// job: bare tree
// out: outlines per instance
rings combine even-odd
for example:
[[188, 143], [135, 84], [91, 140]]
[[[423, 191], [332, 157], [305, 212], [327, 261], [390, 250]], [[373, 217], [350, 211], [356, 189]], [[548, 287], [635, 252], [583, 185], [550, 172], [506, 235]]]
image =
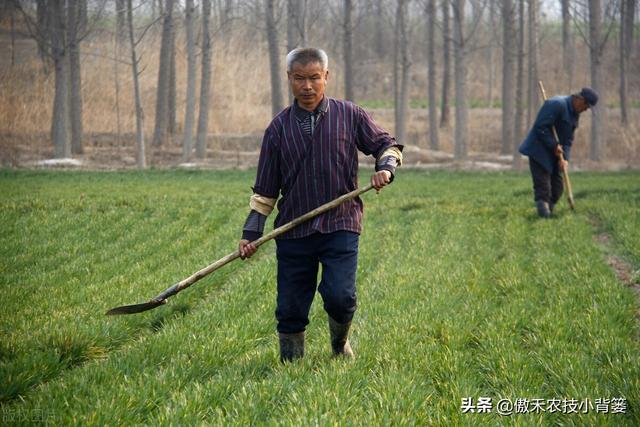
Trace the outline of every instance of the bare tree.
[[454, 33], [454, 68], [455, 90], [455, 105], [454, 155], [456, 159], [465, 159], [467, 154], [468, 100], [466, 94], [466, 84], [467, 74], [466, 65], [467, 47], [464, 33], [465, 17], [465, 0], [453, 0], [452, 5], [453, 9]]
[[502, 87], [502, 137], [501, 154], [508, 154], [512, 152], [514, 136], [514, 108], [513, 85], [514, 59], [514, 44], [515, 40], [514, 21], [514, 16], [515, 12], [512, 0], [502, 0], [503, 43], [503, 68], [502, 72], [503, 76]]
[[352, 79], [353, 73], [353, 51], [352, 47], [353, 33], [353, 24], [352, 19], [353, 5], [352, 0], [344, 0], [343, 31], [343, 51], [344, 73], [345, 95], [345, 100], [354, 101], [353, 88], [353, 83]]
[[283, 109], [281, 76], [278, 28], [275, 14], [276, 0], [265, 0], [266, 18], [266, 27], [269, 53], [271, 81], [272, 116], [276, 115]]
[[199, 159], [204, 159], [206, 154], [208, 127], [209, 103], [211, 79], [211, 47], [212, 43], [210, 34], [209, 23], [211, 12], [211, 5], [210, 0], [202, 0], [202, 50], [200, 98], [196, 150], [196, 157]]
[[119, 65], [122, 58], [121, 47], [128, 34], [127, 17], [127, 9], [125, 0], [116, 0], [116, 29], [114, 37], [114, 78], [116, 121], [116, 144], [120, 147], [121, 129], [120, 100], [120, 88]]
[[431, 150], [439, 150], [439, 139], [437, 113], [436, 96], [436, 72], [435, 49], [435, 32], [436, 10], [436, 0], [428, 0], [426, 6], [425, 10], [427, 21], [427, 51], [428, 73], [428, 97], [429, 119], [429, 137]]
[[51, 35], [50, 33], [52, 24], [51, 19], [52, 15], [49, 11], [47, 5], [47, 0], [36, 0], [36, 12], [35, 39], [37, 43], [39, 55], [42, 61], [45, 73], [48, 73], [48, 69], [49, 61], [52, 56], [51, 47], [49, 43], [51, 39]]
[[51, 131], [51, 135], [54, 146], [54, 158], [66, 158], [71, 157], [71, 147], [68, 141], [67, 124], [68, 126], [68, 104], [67, 99], [69, 78], [68, 77], [68, 52], [66, 48], [65, 38], [66, 32], [66, 24], [64, 0], [51, 0], [48, 8], [50, 13], [51, 25], [50, 31], [51, 37], [51, 50], [54, 62], [55, 76], [55, 90]]
[[496, 39], [495, 31], [493, 29], [495, 25], [496, 17], [496, 0], [488, 0], [489, 6], [488, 36], [487, 51], [487, 64], [488, 74], [487, 78], [488, 82], [487, 87], [487, 104], [488, 108], [493, 108], [493, 90], [495, 77], [495, 73], [494, 69], [496, 66], [494, 59], [494, 46], [496, 43], [495, 39]]
[[[602, 60], [606, 39], [603, 35], [602, 28], [602, 12], [600, 0], [589, 0], [589, 45], [590, 59], [591, 87], [602, 96], [604, 87], [602, 84]], [[606, 109], [600, 107], [597, 114], [592, 115], [592, 119], [590, 153], [590, 159], [596, 161], [602, 160], [602, 147], [604, 144], [604, 129], [605, 122], [603, 119]]]
[[563, 66], [566, 77], [566, 83], [569, 90], [573, 87], [573, 82], [575, 71], [575, 43], [573, 33], [571, 29], [571, 23], [570, 0], [561, 0], [562, 20], [562, 44]]
[[169, 135], [175, 135], [177, 126], [176, 119], [177, 115], [176, 110], [176, 100], [177, 96], [176, 89], [176, 59], [175, 36], [176, 31], [173, 24], [172, 26], [170, 45], [169, 74], [168, 85], [169, 83], [167, 105], [167, 116], [166, 120], [167, 124], [167, 131]]
[[160, 57], [158, 75], [154, 132], [152, 142], [153, 146], [159, 146], [163, 145], [167, 138], [167, 131], [168, 103], [170, 86], [171, 60], [171, 42], [172, 36], [174, 0], [166, 0], [160, 51]]
[[530, 123], [533, 119], [540, 106], [537, 87], [538, 77], [538, 0], [528, 0], [529, 9], [528, 18], [528, 31], [529, 29], [528, 40], [529, 44], [528, 49], [528, 70], [529, 74], [528, 81], [528, 97], [527, 122]]
[[[588, 35], [583, 32], [581, 28], [583, 25], [576, 26], [579, 33], [589, 48], [591, 83], [591, 87], [599, 93], [601, 99], [605, 99], [602, 71], [602, 62], [606, 45], [615, 23], [614, 17], [617, 10], [617, 2], [611, 1], [607, 1], [604, 10], [600, 0], [589, 0], [587, 9], [588, 13], [588, 25], [589, 31]], [[596, 113], [592, 115], [591, 124], [590, 159], [594, 161], [598, 161], [602, 160], [602, 148], [605, 144], [605, 134], [604, 127], [606, 123], [606, 119], [607, 109], [601, 102], [596, 109]], [[574, 14], [577, 14], [577, 9], [574, 9]]]
[[297, 47], [306, 46], [306, 20], [307, 0], [287, 0], [287, 51], [289, 52]]
[[395, 30], [394, 67], [395, 129], [396, 138], [402, 143], [406, 138], [406, 121], [408, 106], [408, 92], [410, 63], [408, 48], [408, 39], [406, 17], [406, 13], [408, 0], [397, 0]]
[[79, 33], [80, 21], [79, 17], [82, 3], [86, 2], [86, 0], [82, 0], [74, 2], [69, 2], [68, 7], [67, 44], [69, 53], [68, 57], [69, 61], [69, 92], [68, 96], [71, 137], [71, 150], [73, 154], [83, 154], [83, 149], [82, 136], [83, 132], [82, 117], [82, 108], [80, 54], [80, 37]]
[[194, 19], [195, 11], [194, 0], [186, 0], [185, 24], [187, 43], [187, 85], [185, 109], [183, 149], [182, 157], [185, 162], [190, 160], [193, 149], [193, 130], [195, 115], [196, 70], [195, 34], [194, 27]]
[[450, 119], [449, 95], [450, 91], [451, 61], [451, 57], [450, 50], [451, 46], [450, 23], [450, 5], [449, 0], [442, 0], [443, 30], [443, 72], [442, 81], [441, 114], [440, 127], [445, 127], [449, 125]]
[[138, 60], [136, 52], [136, 42], [134, 38], [132, 4], [132, 0], [127, 0], [126, 10], [127, 12], [127, 22], [129, 39], [131, 56], [131, 67], [134, 86], [134, 93], [136, 117], [136, 158], [138, 168], [142, 169], [146, 168], [146, 154], [144, 136], [144, 114], [141, 100], [139, 79], [138, 64]]
[[514, 139], [513, 152], [513, 160], [512, 167], [517, 170], [520, 166], [520, 159], [519, 146], [523, 138], [523, 131], [524, 105], [523, 107], [524, 97], [524, 20], [525, 9], [523, 0], [517, 1], [518, 7], [518, 22], [517, 45], [517, 67], [516, 84], [515, 107]]
[[634, 20], [635, 14], [635, 6], [636, 0], [621, 0], [621, 9], [620, 13], [621, 21], [620, 39], [619, 42], [620, 49], [619, 56], [620, 82], [619, 91], [620, 97], [621, 119], [622, 125], [626, 127], [629, 121], [628, 116], [629, 104], [627, 94], [628, 89], [627, 74], [633, 43]]

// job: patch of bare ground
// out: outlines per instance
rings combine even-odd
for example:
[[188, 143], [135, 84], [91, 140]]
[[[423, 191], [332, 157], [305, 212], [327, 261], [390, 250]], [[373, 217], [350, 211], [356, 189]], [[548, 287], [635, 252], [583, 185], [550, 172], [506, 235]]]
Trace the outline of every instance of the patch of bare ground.
[[636, 316], [640, 319], [640, 271], [636, 270], [632, 264], [628, 262], [622, 257], [615, 253], [615, 243], [610, 233], [606, 232], [601, 229], [601, 224], [598, 218], [591, 217], [590, 221], [596, 232], [593, 237], [593, 239], [601, 249], [608, 265], [614, 273], [619, 282], [628, 287], [634, 292], [637, 302]]

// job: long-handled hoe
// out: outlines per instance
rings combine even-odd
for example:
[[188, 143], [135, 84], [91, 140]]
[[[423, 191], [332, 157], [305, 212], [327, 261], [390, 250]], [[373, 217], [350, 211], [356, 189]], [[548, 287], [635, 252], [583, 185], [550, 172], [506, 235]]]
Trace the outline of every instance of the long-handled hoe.
[[[567, 199], [570, 207], [573, 211], [575, 208], [573, 194], [570, 180], [569, 179], [568, 171], [564, 167], [562, 170], [564, 185], [567, 191]], [[548, 100], [546, 94], [542, 81], [539, 81], [538, 84], [544, 101]], [[554, 137], [555, 141], [559, 143], [559, 139], [555, 127], [552, 127]], [[564, 157], [562, 153], [558, 154], [558, 159], [562, 162], [564, 162]]]
[[[192, 285], [206, 276], [230, 262], [240, 257], [239, 249], [204, 268], [194, 273], [185, 279], [173, 285], [147, 302], [138, 304], [121, 306], [111, 309], [106, 312], [107, 315], [117, 315], [138, 313], [153, 309], [166, 303], [166, 300]], [[295, 219], [290, 222], [275, 229], [254, 242], [255, 246], [258, 247], [302, 223], [318, 215], [334, 208], [346, 201], [353, 199], [373, 188], [372, 183], [341, 196]]]

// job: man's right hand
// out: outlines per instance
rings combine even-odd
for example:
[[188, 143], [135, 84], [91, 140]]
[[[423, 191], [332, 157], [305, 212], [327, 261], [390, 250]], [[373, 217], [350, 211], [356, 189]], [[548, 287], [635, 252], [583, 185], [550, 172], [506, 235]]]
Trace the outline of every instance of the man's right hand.
[[258, 248], [251, 242], [245, 239], [241, 239], [239, 242], [238, 249], [240, 253], [240, 258], [244, 260], [244, 259], [249, 258], [256, 252]]

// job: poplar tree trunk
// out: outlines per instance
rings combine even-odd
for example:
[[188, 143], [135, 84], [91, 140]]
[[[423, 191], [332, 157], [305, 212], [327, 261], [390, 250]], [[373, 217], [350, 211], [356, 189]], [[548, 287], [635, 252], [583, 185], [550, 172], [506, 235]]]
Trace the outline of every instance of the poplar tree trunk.
[[[488, 108], [493, 108], [493, 84], [495, 79], [494, 66], [494, 32], [490, 27], [489, 31], [489, 35], [487, 61], [488, 76], [487, 89], [487, 104]], [[489, 0], [489, 26], [492, 27], [495, 20], [495, 0]]]
[[266, 12], [266, 27], [269, 53], [271, 82], [272, 116], [276, 115], [283, 109], [281, 76], [280, 59], [278, 35], [278, 30], [275, 19], [275, 14], [276, 0], [265, 0]]
[[627, 73], [629, 66], [629, 60], [632, 53], [633, 39], [635, 8], [636, 0], [621, 0], [621, 23], [620, 46], [619, 60], [620, 76], [620, 91], [621, 124], [626, 127], [629, 123], [628, 116], [629, 104], [627, 94], [628, 88]]
[[451, 56], [450, 52], [451, 44], [450, 19], [450, 7], [449, 0], [442, 0], [443, 30], [443, 70], [442, 85], [441, 108], [441, 114], [440, 127], [447, 127], [450, 123], [450, 110], [449, 101], [450, 87], [451, 65]]
[[176, 69], [175, 38], [176, 30], [172, 24], [170, 50], [169, 75], [168, 86], [169, 84], [167, 106], [167, 131], [169, 135], [173, 135], [177, 132], [176, 116], [177, 118], [176, 107]]
[[54, 158], [67, 158], [71, 157], [71, 147], [68, 141], [68, 85], [69, 81], [68, 72], [68, 62], [65, 35], [65, 0], [51, 0], [49, 6], [51, 25], [50, 33], [51, 37], [51, 50], [53, 58], [55, 73], [55, 88], [51, 132], [51, 137], [54, 147]]
[[561, 0], [562, 22], [562, 42], [563, 64], [564, 72], [566, 76], [567, 91], [569, 92], [573, 90], [573, 86], [575, 70], [575, 44], [573, 34], [571, 30], [570, 0]]
[[46, 0], [36, 0], [36, 8], [37, 36], [36, 38], [39, 56], [42, 62], [45, 74], [48, 74], [49, 70], [49, 60], [52, 56], [51, 48], [47, 41], [52, 39], [53, 35], [51, 34], [52, 26], [52, 4], [48, 8]]
[[164, 17], [161, 44], [157, 88], [154, 135], [151, 143], [155, 146], [160, 146], [166, 143], [168, 126], [167, 122], [168, 112], [168, 103], [170, 87], [171, 59], [171, 40], [173, 21], [172, 23], [173, 0], [166, 0], [166, 11]]
[[430, 148], [433, 150], [439, 150], [439, 139], [437, 113], [436, 96], [436, 72], [435, 49], [435, 31], [436, 9], [436, 0], [428, 0], [426, 7], [427, 23], [427, 51], [428, 73], [428, 97], [429, 119], [429, 132]]
[[396, 116], [395, 129], [396, 139], [402, 143], [406, 140], [406, 121], [408, 106], [408, 85], [410, 64], [408, 50], [408, 45], [406, 23], [406, 12], [407, 0], [397, 0], [396, 21], [396, 50], [398, 53], [398, 61], [394, 65], [398, 70], [395, 75], [400, 81], [396, 83], [396, 102], [395, 106]]
[[185, 162], [190, 161], [193, 149], [193, 130], [195, 115], [196, 68], [195, 36], [194, 29], [194, 19], [195, 11], [194, 0], [186, 0], [185, 21], [187, 44], [187, 84], [184, 127], [183, 148], [182, 158]]
[[344, 10], [343, 33], [343, 49], [345, 95], [345, 99], [349, 101], [354, 101], [353, 88], [353, 83], [352, 79], [353, 73], [353, 66], [352, 33], [352, 15], [353, 5], [351, 0], [344, 0]]
[[528, 83], [528, 99], [527, 122], [531, 124], [540, 106], [538, 94], [538, 73], [537, 69], [538, 59], [538, 34], [537, 30], [538, 12], [538, 0], [528, 0], [529, 8], [528, 22], [529, 24], [529, 45], [528, 68], [529, 72]]
[[513, 155], [513, 161], [512, 165], [514, 169], [520, 168], [520, 160], [521, 156], [518, 150], [524, 136], [522, 128], [524, 112], [524, 27], [524, 1], [517, 1], [518, 7], [518, 30], [517, 41], [518, 45], [517, 50], [517, 73], [516, 82], [514, 138]]
[[127, 11], [128, 31], [131, 56], [131, 67], [134, 86], [134, 93], [136, 117], [136, 155], [137, 165], [140, 170], [146, 168], [146, 154], [144, 136], [144, 116], [141, 99], [140, 91], [138, 67], [138, 61], [136, 53], [136, 49], [133, 28], [132, 0], [127, 0]]
[[82, 136], [83, 132], [82, 119], [81, 71], [80, 64], [79, 19], [80, 6], [82, 2], [87, 0], [82, 0], [75, 2], [69, 2], [67, 7], [68, 13], [67, 39], [69, 66], [69, 92], [68, 96], [71, 137], [71, 150], [72, 154], [83, 154], [83, 149]]
[[202, 0], [202, 59], [200, 97], [199, 114], [197, 135], [196, 156], [199, 159], [204, 159], [206, 155], [208, 124], [209, 103], [211, 72], [211, 40], [209, 26], [209, 22], [211, 11], [211, 5], [210, 0]]
[[466, 92], [466, 43], [464, 37], [465, 9], [465, 0], [453, 0], [454, 32], [454, 67], [455, 89], [455, 98], [456, 102], [455, 111], [455, 127], [454, 134], [455, 142], [454, 157], [459, 160], [467, 158], [468, 113], [468, 102]]
[[[600, 0], [589, 0], [589, 40], [590, 60], [591, 86], [599, 95], [601, 99], [605, 99], [603, 95], [602, 74], [602, 59], [604, 47], [602, 32], [602, 13]], [[602, 103], [597, 109], [596, 113], [592, 114], [591, 121], [592, 126], [591, 131], [590, 159], [594, 161], [602, 161], [602, 147], [605, 145], [604, 136], [605, 115], [606, 109]]]
[[515, 40], [514, 27], [514, 6], [512, 0], [502, 0], [503, 43], [503, 68], [502, 72], [503, 76], [502, 89], [502, 137], [501, 154], [510, 154], [512, 151], [514, 136], [514, 108], [513, 85], [514, 57], [514, 44]]

